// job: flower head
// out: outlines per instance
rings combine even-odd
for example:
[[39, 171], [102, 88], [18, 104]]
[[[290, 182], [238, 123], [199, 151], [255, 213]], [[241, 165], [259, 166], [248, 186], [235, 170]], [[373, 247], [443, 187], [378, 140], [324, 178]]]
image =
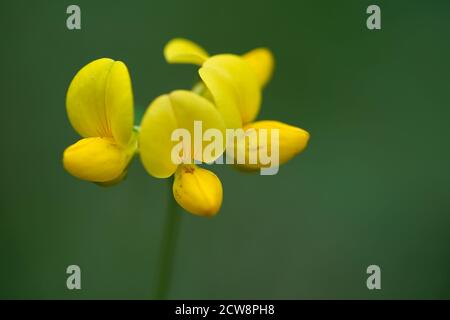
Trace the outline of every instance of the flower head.
[[[143, 117], [138, 135], [133, 128], [133, 97], [130, 77], [126, 66], [121, 62], [105, 58], [96, 60], [83, 67], [75, 76], [68, 89], [66, 103], [69, 120], [73, 127], [83, 138], [65, 150], [63, 156], [63, 166], [73, 176], [107, 186], [120, 182], [126, 175], [128, 165], [139, 147], [142, 163], [148, 173], [157, 178], [167, 178], [174, 176], [172, 189], [174, 197], [181, 206], [191, 213], [202, 216], [214, 216], [220, 209], [223, 196], [222, 185], [218, 177], [210, 171], [195, 165], [199, 163], [212, 163], [225, 153], [232, 158], [237, 154], [238, 162], [230, 162], [245, 170], [271, 169], [269, 174], [278, 171], [278, 165], [286, 162], [305, 149], [310, 136], [305, 130], [273, 120], [255, 121], [260, 111], [263, 89], [271, 78], [274, 67], [274, 57], [267, 48], [257, 48], [241, 56], [233, 54], [221, 54], [210, 56], [203, 48], [186, 39], [174, 39], [167, 44], [164, 50], [165, 59], [170, 63], [189, 63], [201, 66], [198, 71], [201, 81], [191, 91], [178, 90], [160, 96], [153, 100]], [[196, 140], [198, 123], [205, 134], [200, 141]], [[275, 153], [277, 159], [273, 162], [269, 156]], [[250, 140], [244, 132], [254, 133]], [[228, 130], [232, 130], [232, 135], [228, 135]]]

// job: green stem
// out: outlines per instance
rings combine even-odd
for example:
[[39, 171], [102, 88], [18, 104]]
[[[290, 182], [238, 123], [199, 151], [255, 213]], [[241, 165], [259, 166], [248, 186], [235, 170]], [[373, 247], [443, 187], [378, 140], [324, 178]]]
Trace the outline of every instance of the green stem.
[[177, 239], [179, 229], [179, 225], [181, 216], [177, 209], [178, 209], [178, 205], [173, 197], [172, 190], [173, 179], [167, 179], [169, 183], [169, 191], [168, 198], [167, 215], [165, 218], [165, 226], [163, 231], [163, 235], [158, 270], [158, 274], [155, 299], [167, 299], [167, 297], [171, 282], [173, 267], [174, 256], [176, 251]]

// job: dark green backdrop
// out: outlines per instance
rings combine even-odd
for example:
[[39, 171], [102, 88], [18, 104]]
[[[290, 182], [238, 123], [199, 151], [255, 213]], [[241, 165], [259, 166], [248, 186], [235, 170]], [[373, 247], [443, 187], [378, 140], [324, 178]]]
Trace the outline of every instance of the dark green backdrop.
[[[225, 166], [213, 167], [224, 183], [224, 205], [219, 215], [212, 220], [195, 217], [184, 212], [170, 298], [450, 298], [449, 108], [450, 104], [450, 1], [305, 1], [150, 1], [74, 1], [82, 10], [82, 31], [69, 31], [66, 27], [66, 8], [73, 1], [0, 1], [1, 68], [0, 73], [1, 135], [0, 298], [151, 298], [167, 196], [167, 181], [148, 177], [137, 158], [132, 165], [128, 179], [117, 187], [105, 189], [73, 178], [62, 169], [61, 152], [79, 138], [66, 119], [65, 98], [67, 86], [78, 69], [95, 58], [109, 57], [126, 62], [131, 72], [138, 115], [159, 94], [191, 86], [195, 78], [196, 67], [165, 64], [162, 54], [163, 45], [173, 37], [187, 37], [200, 43], [212, 53], [229, 52], [241, 53], [264, 44], [272, 49], [276, 57], [276, 74], [265, 91], [261, 119], [278, 119], [307, 129], [312, 135], [308, 149], [273, 176], [247, 175]], [[379, 4], [382, 11], [382, 31], [368, 31], [365, 25], [367, 5]], [[382, 291], [369, 291], [366, 287], [366, 267], [372, 263], [382, 267]], [[66, 266], [76, 264], [82, 268], [82, 291], [66, 290]]]

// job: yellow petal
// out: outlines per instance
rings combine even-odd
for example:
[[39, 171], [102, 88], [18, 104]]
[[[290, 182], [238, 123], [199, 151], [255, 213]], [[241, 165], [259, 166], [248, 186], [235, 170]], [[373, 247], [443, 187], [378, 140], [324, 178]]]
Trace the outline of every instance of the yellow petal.
[[103, 58], [94, 61], [85, 66], [76, 74], [69, 87], [66, 99], [66, 106], [69, 119], [74, 129], [83, 137], [108, 137], [113, 138], [120, 146], [127, 146], [132, 135], [133, 123], [133, 100], [130, 76], [126, 67], [122, 62], [112, 60], [107, 58]]
[[139, 139], [139, 151], [142, 163], [149, 174], [158, 178], [166, 178], [170, 176], [175, 172], [177, 165], [171, 161], [171, 151], [174, 145], [171, 141], [171, 137], [173, 130], [177, 128], [177, 121], [173, 112], [170, 99], [168, 95], [162, 95], [154, 100], [150, 105], [144, 115], [141, 124]]
[[[235, 98], [237, 102], [243, 124], [253, 121], [259, 112], [261, 101], [261, 88], [256, 74], [247, 62], [242, 58], [238, 56], [230, 54], [221, 54], [210, 58], [202, 65], [207, 70], [211, 69], [215, 71], [216, 82], [219, 77], [222, 79], [227, 79], [234, 89]], [[202, 77], [206, 77], [206, 72], [200, 72]], [[228, 94], [228, 89], [224, 89], [224, 92]], [[212, 85], [210, 89], [214, 96]], [[217, 95], [219, 91], [215, 90]], [[207, 85], [211, 85], [210, 81]]]
[[180, 38], [175, 38], [167, 43], [164, 49], [164, 54], [165, 58], [168, 63], [174, 63], [191, 64], [202, 65], [204, 61], [208, 58], [208, 54], [205, 50], [195, 43], [189, 40]]
[[[194, 125], [195, 121], [201, 121], [202, 128], [202, 133], [204, 133], [210, 129], [216, 129], [220, 133], [221, 137], [225, 137], [225, 129], [226, 127], [223, 119], [217, 109], [209, 100], [191, 92], [192, 91], [178, 90], [173, 92], [169, 95], [171, 100], [174, 113], [178, 123], [178, 128], [183, 128], [189, 131], [193, 141], [195, 137]], [[224, 151], [224, 147], [214, 156], [204, 155], [202, 152], [209, 143], [208, 141], [203, 141], [202, 137], [197, 135], [197, 136], [202, 143], [202, 147], [195, 150], [192, 142], [192, 151], [193, 159], [204, 162], [211, 162], [218, 158]]]
[[[302, 129], [277, 121], [271, 121], [267, 120], [250, 123], [242, 128], [245, 131], [254, 129], [257, 137], [253, 145], [250, 140], [246, 140], [244, 145], [245, 147], [245, 164], [236, 164], [238, 168], [249, 170], [256, 170], [261, 168], [268, 167], [268, 165], [262, 163], [259, 154], [261, 151], [265, 152], [272, 149], [272, 144], [275, 143], [271, 138], [273, 129], [277, 129], [279, 138], [278, 143], [278, 161], [280, 165], [285, 163], [304, 150], [306, 147], [310, 136], [308, 132]], [[263, 145], [264, 140], [259, 138], [261, 129], [266, 129], [267, 135], [267, 143]], [[257, 159], [256, 163], [252, 164], [250, 160], [252, 153]], [[238, 155], [238, 144], [236, 142], [234, 155]], [[270, 152], [267, 154], [271, 155]]]
[[123, 62], [117, 61], [112, 65], [109, 75], [105, 95], [105, 104], [107, 116], [114, 139], [119, 145], [126, 146], [130, 143], [130, 138], [132, 137], [134, 122], [133, 98], [131, 80], [127, 67]]
[[274, 59], [273, 55], [269, 49], [265, 48], [257, 48], [247, 53], [242, 56], [247, 63], [249, 63], [257, 75], [260, 84], [263, 88], [270, 79], [273, 73], [274, 65]]
[[[207, 129], [218, 129], [224, 137], [225, 135], [225, 124], [220, 114], [212, 103], [206, 99], [190, 91], [179, 90], [166, 95], [160, 96], [152, 102], [145, 114], [141, 125], [140, 138], [140, 151], [141, 159], [145, 168], [150, 175], [160, 178], [166, 178], [172, 175], [175, 171], [178, 164], [172, 162], [172, 149], [180, 142], [176, 141], [172, 141], [172, 133], [177, 129], [186, 129], [191, 138], [191, 153], [193, 158], [200, 161], [209, 162], [213, 161], [223, 153], [223, 148], [217, 153], [210, 156], [195, 152], [200, 150], [194, 150], [194, 121], [201, 121], [203, 134]], [[200, 135], [203, 151], [209, 142], [205, 142]]]
[[63, 164], [65, 169], [74, 176], [81, 179], [94, 182], [106, 182], [115, 180], [123, 174], [131, 158], [132, 154], [128, 150], [121, 147], [116, 144], [112, 138], [106, 138], [95, 137], [91, 138], [85, 138], [70, 146], [64, 151], [63, 158]]
[[180, 165], [176, 172], [173, 187], [173, 193], [174, 197], [180, 206], [190, 213], [201, 216], [211, 217], [217, 214], [222, 204], [223, 194], [222, 185], [218, 177], [210, 171], [193, 165]]
[[227, 128], [238, 128], [242, 127], [242, 121], [238, 105], [238, 97], [235, 89], [229, 78], [224, 73], [219, 70], [209, 67], [203, 67], [199, 69], [199, 74], [204, 84], [207, 88], [207, 90], [203, 90], [203, 96], [207, 98], [212, 97], [213, 101], [224, 120]]

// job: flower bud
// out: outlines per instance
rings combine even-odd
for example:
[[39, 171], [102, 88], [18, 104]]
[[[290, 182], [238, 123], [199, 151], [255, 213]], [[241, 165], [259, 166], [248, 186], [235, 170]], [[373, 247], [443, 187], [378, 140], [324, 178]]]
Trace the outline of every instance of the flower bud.
[[222, 185], [218, 177], [211, 171], [192, 165], [180, 165], [177, 169], [173, 186], [173, 195], [179, 205], [189, 212], [195, 215], [210, 217], [215, 216], [221, 207], [223, 194]]

